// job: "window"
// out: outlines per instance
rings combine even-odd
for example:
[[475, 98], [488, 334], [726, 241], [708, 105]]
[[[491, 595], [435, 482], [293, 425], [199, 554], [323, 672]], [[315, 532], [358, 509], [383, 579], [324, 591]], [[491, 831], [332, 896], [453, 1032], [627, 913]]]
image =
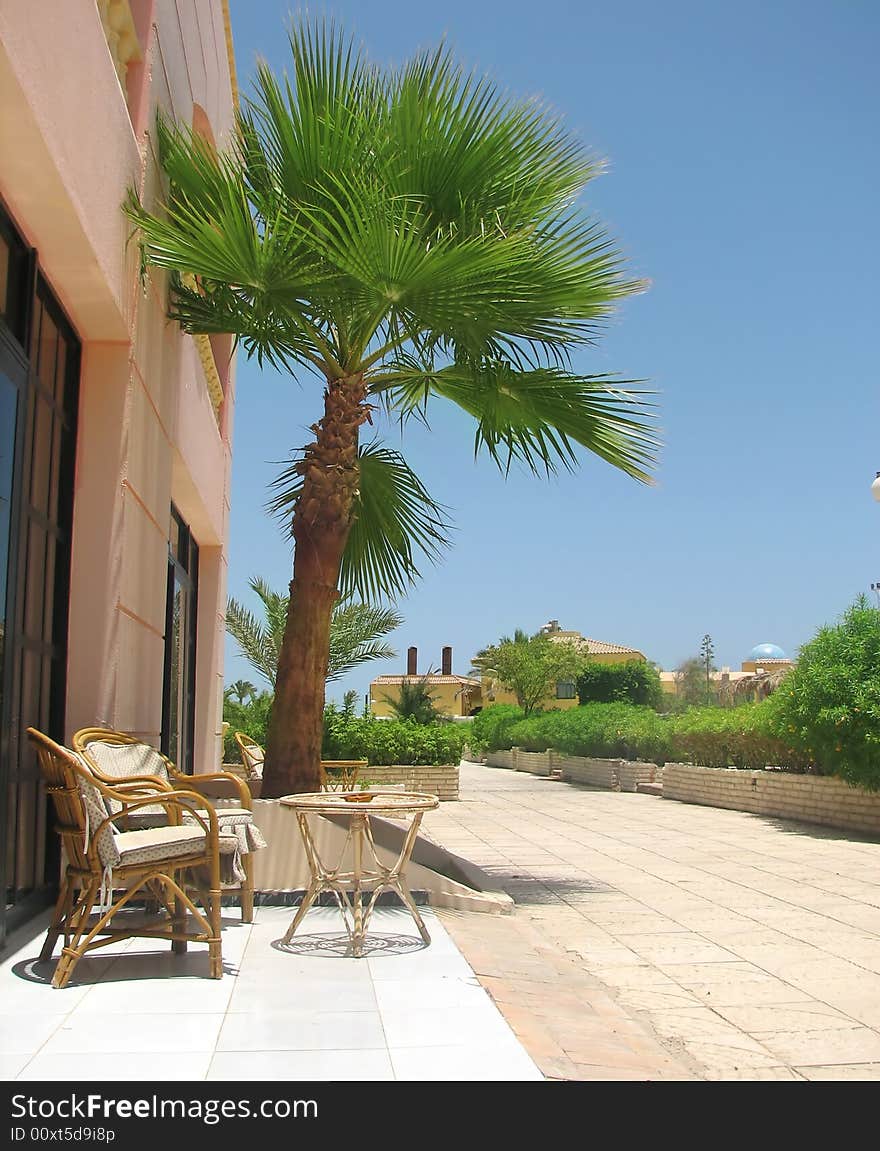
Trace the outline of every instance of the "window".
[[0, 903], [0, 946], [5, 934], [45, 902], [57, 874], [57, 837], [48, 833], [45, 801], [36, 758], [25, 737], [26, 727], [35, 726], [56, 739], [64, 739], [70, 551], [79, 367], [79, 342], [45, 280], [38, 272], [35, 254], [25, 246], [10, 220], [0, 208], [0, 844], [0, 886], [6, 897]]
[[556, 699], [575, 699], [577, 694], [576, 691], [576, 685], [574, 681], [558, 681], [556, 685]]
[[172, 506], [170, 530], [166, 611], [164, 691], [163, 696], [162, 751], [172, 759], [181, 771], [192, 774], [194, 769], [194, 742], [197, 596], [198, 578], [198, 548], [187, 525], [176, 508]]

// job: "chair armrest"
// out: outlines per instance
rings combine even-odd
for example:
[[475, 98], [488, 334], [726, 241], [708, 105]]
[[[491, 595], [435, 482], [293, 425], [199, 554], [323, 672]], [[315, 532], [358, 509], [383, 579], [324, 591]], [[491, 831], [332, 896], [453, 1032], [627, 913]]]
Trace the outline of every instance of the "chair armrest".
[[191, 776], [182, 774], [174, 768], [173, 773], [174, 780], [179, 783], [185, 781], [188, 787], [198, 791], [202, 783], [220, 782], [229, 784], [239, 796], [240, 806], [248, 810], [252, 810], [252, 798], [250, 790], [246, 782], [229, 772], [202, 773]]
[[112, 787], [117, 791], [134, 792], [141, 791], [148, 792], [150, 788], [154, 790], [169, 791], [174, 790], [173, 785], [168, 781], [156, 776], [128, 776], [123, 779], [113, 782]]
[[123, 803], [122, 810], [102, 821], [93, 833], [93, 839], [97, 841], [97, 836], [106, 826], [126, 817], [133, 811], [141, 807], [159, 804], [165, 807], [168, 812], [169, 822], [179, 825], [181, 812], [185, 810], [202, 825], [211, 842], [217, 839], [219, 826], [215, 809], [209, 802], [206, 806], [204, 797], [191, 789], [177, 789], [169, 791], [155, 792], [133, 800], [119, 792], [113, 796]]

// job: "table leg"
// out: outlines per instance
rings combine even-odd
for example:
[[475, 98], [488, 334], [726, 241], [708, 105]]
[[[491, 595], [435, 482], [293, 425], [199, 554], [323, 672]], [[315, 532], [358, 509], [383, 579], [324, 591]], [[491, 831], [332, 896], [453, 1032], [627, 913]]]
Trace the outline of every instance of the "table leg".
[[362, 878], [363, 841], [366, 818], [363, 814], [353, 814], [351, 825], [353, 856], [353, 890], [352, 894], [353, 916], [352, 949], [354, 957], [360, 957], [362, 953], [365, 932], [364, 923], [361, 886]]
[[284, 936], [282, 941], [284, 945], [288, 944], [308, 911], [314, 902], [321, 889], [321, 882], [313, 877], [294, 918]]

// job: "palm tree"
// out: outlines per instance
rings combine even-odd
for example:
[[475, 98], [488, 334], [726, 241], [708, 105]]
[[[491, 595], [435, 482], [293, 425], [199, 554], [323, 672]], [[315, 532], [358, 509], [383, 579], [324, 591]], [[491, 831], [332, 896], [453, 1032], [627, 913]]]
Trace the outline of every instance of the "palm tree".
[[[337, 602], [332, 611], [330, 630], [330, 650], [327, 679], [337, 679], [359, 665], [372, 660], [395, 658], [396, 652], [381, 638], [403, 624], [402, 618], [395, 610], [363, 603]], [[275, 690], [278, 666], [289, 607], [289, 597], [272, 590], [266, 581], [259, 577], [252, 577], [248, 584], [262, 603], [264, 619], [260, 619], [240, 602], [230, 598], [227, 607], [226, 626], [254, 670]]]
[[280, 655], [264, 777], [264, 795], [317, 789], [332, 610], [339, 594], [358, 591], [363, 599], [395, 598], [416, 578], [418, 553], [434, 558], [449, 538], [446, 516], [399, 454], [361, 435], [383, 409], [395, 420], [427, 419], [435, 400], [451, 400], [474, 419], [476, 452], [485, 451], [504, 473], [517, 463], [538, 474], [576, 466], [578, 445], [646, 482], [657, 444], [646, 393], [617, 387], [609, 375], [583, 375], [574, 359], [590, 346], [617, 302], [644, 286], [624, 276], [620, 257], [599, 224], [582, 213], [575, 200], [602, 167], [538, 102], [505, 99], [489, 80], [465, 74], [444, 47], [382, 71], [336, 30], [319, 23], [292, 26], [292, 75], [278, 80], [265, 64], [258, 65], [253, 98], [240, 111], [232, 146], [222, 154], [190, 129], [159, 119], [156, 140], [170, 191], [154, 212], [131, 193], [125, 209], [137, 228], [143, 263], [170, 271], [171, 314], [190, 333], [233, 333], [247, 355], [293, 373], [313, 371], [323, 396], [323, 413], [280, 481], [277, 498], [295, 542], [292, 597]]
[[254, 684], [249, 681], [239, 679], [230, 685], [226, 690], [224, 694], [230, 698], [235, 698], [239, 705], [243, 706], [247, 700], [256, 696], [257, 690]]
[[404, 720], [411, 719], [420, 724], [427, 725], [439, 718], [440, 713], [435, 705], [436, 697], [431, 689], [426, 675], [415, 680], [405, 679], [401, 682], [397, 698], [385, 693], [384, 698], [397, 718]]

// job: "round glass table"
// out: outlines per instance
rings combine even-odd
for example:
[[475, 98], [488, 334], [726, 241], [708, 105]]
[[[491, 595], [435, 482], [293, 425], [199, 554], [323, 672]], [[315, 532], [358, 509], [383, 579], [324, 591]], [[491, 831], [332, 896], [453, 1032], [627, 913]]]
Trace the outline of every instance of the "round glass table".
[[[424, 813], [438, 807], [438, 796], [423, 793], [364, 791], [360, 792], [306, 793], [282, 797], [279, 802], [294, 810], [299, 824], [310, 873], [309, 885], [294, 918], [283, 939], [283, 944], [288, 944], [310, 908], [323, 891], [332, 891], [339, 906], [350, 942], [352, 956], [361, 957], [368, 925], [379, 896], [383, 890], [394, 890], [409, 910], [424, 942], [429, 945], [430, 937], [406, 883], [406, 870]], [[330, 867], [319, 855], [309, 816], [343, 816], [347, 821], [347, 833], [336, 864]], [[390, 867], [380, 861], [370, 822], [372, 815], [380, 815], [391, 819], [412, 817], [396, 860]], [[351, 871], [342, 871], [350, 848], [351, 852]], [[370, 897], [364, 905], [364, 895]]]

